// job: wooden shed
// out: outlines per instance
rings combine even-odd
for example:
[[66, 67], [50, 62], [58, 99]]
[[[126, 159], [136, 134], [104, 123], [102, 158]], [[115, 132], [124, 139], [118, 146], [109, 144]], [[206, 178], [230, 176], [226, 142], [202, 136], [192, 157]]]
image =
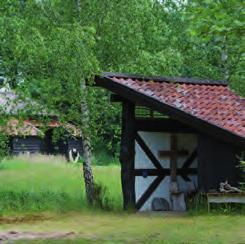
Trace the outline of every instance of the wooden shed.
[[[82, 147], [82, 141], [81, 136], [78, 129], [74, 126], [70, 124], [64, 124], [60, 123], [55, 119], [47, 124], [45, 130], [42, 130], [42, 123], [35, 120], [25, 120], [20, 122], [16, 119], [11, 119], [4, 127], [4, 132], [9, 136], [9, 141], [10, 153], [14, 155], [23, 154], [27, 153], [30, 154], [64, 155], [68, 158], [69, 151], [75, 149], [81, 154], [83, 150]], [[55, 128], [64, 128], [65, 132], [64, 136], [57, 140], [54, 140], [53, 133]]]
[[96, 85], [103, 87], [112, 92], [111, 101], [122, 103], [122, 126], [120, 159], [121, 165], [122, 187], [124, 203], [124, 208], [135, 207], [140, 210], [154, 210], [154, 201], [159, 200], [166, 202], [166, 209], [175, 210], [173, 198], [185, 198], [198, 192], [206, 192], [218, 189], [220, 182], [228, 181], [231, 185], [238, 185], [241, 174], [238, 167], [239, 160], [245, 147], [245, 100], [230, 90], [226, 83], [222, 81], [200, 80], [185, 78], [153, 77], [148, 77], [114, 73], [104, 73], [103, 75], [96, 77]]
[[[70, 123], [60, 123], [59, 119], [56, 115], [49, 113], [34, 101], [28, 101], [29, 104], [22, 100], [18, 96], [14, 91], [7, 87], [2, 87], [0, 90], [0, 112], [2, 116], [6, 118], [7, 122], [6, 125], [1, 125], [0, 128], [1, 132], [5, 133], [9, 138], [10, 153], [14, 155], [25, 153], [36, 154], [34, 153], [51, 154], [60, 154], [68, 157], [69, 151], [75, 149], [82, 155], [82, 146], [81, 131], [72, 124]], [[53, 139], [53, 133], [54, 129], [63, 127], [66, 135], [56, 142]], [[25, 111], [31, 116], [19, 121], [18, 118], [18, 114]], [[44, 117], [49, 120], [45, 124], [42, 122]], [[39, 110], [39, 113], [35, 112]], [[44, 131], [44, 127], [46, 127]]]

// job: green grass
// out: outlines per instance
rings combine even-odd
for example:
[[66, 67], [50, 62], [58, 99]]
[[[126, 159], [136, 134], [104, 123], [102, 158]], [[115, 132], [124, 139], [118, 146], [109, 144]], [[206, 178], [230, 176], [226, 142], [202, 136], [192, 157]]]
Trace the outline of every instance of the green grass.
[[[39, 162], [30, 162], [30, 160], [24, 159], [18, 159], [14, 159], [5, 161], [0, 164], [0, 177], [1, 181], [0, 190], [0, 214], [16, 211], [22, 212], [23, 211], [62, 211], [81, 210], [87, 208], [83, 181], [82, 176], [81, 164], [76, 165], [63, 162], [53, 162], [49, 160], [43, 163], [41, 158]], [[103, 166], [94, 166], [94, 175], [97, 183], [103, 184], [106, 189], [104, 197], [111, 209], [121, 209], [122, 201], [119, 171], [119, 166], [101, 167]]]
[[[0, 164], [0, 232], [12, 231], [49, 232], [76, 232], [76, 240], [38, 240], [28, 241], [28, 243], [172, 243], [245, 243], [245, 215], [236, 215], [217, 213], [188, 214], [184, 216], [161, 214], [142, 214], [126, 213], [122, 211], [122, 201], [120, 179], [120, 169], [118, 165], [98, 166], [93, 167], [96, 182], [106, 187], [104, 199], [113, 211], [102, 211], [97, 208], [91, 209], [86, 205], [84, 187], [81, 177], [81, 165], [66, 164], [62, 159], [37, 157], [29, 159], [25, 158], [6, 160]], [[16, 243], [27, 243], [23, 240]]]
[[[197, 244], [215, 243], [220, 244], [245, 243], [245, 216], [227, 216], [221, 215], [217, 216], [213, 215], [199, 216], [185, 216], [157, 214], [133, 214], [119, 213], [121, 214], [111, 213], [96, 212], [94, 213], [68, 213], [61, 215], [47, 215], [41, 220], [36, 219], [27, 221], [22, 220], [6, 224], [1, 222], [0, 231], [6, 231], [13, 230], [21, 232], [26, 231], [41, 232], [45, 233], [49, 232], [75, 232], [77, 236], [76, 241], [70, 241], [70, 243], [159, 243], [167, 243], [171, 244], [188, 243], [199, 243]], [[49, 242], [52, 243], [69, 243], [68, 241], [53, 241]], [[45, 240], [31, 243], [50, 243]]]

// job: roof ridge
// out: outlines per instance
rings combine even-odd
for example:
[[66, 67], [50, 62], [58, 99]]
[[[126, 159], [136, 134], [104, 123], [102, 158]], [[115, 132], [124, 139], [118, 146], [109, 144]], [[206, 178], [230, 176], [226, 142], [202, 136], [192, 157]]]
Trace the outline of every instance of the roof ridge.
[[103, 77], [108, 78], [116, 77], [119, 78], [127, 78], [141, 80], [149, 81], [151, 80], [159, 82], [166, 82], [183, 83], [194, 84], [213, 85], [219, 85], [225, 86], [229, 85], [227, 81], [219, 80], [201, 79], [198, 79], [182, 77], [178, 77], [158, 76], [147, 76], [136, 74], [121, 73], [113, 72], [103, 72], [102, 75]]

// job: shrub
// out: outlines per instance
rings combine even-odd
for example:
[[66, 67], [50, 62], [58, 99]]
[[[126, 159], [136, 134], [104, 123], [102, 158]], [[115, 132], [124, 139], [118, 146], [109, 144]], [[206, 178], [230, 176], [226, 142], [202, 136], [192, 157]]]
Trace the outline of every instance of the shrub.
[[241, 184], [241, 187], [244, 191], [245, 189], [245, 161], [241, 161], [242, 176], [242, 180], [240, 184]]
[[3, 158], [7, 156], [9, 153], [9, 140], [8, 136], [2, 133], [0, 133], [0, 162], [1, 162]]

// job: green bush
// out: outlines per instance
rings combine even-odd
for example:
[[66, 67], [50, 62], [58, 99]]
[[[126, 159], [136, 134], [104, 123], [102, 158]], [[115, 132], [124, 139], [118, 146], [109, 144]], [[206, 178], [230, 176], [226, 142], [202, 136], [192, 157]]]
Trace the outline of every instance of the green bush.
[[241, 161], [242, 176], [242, 180], [240, 184], [241, 184], [241, 187], [244, 191], [245, 189], [245, 161]]
[[8, 156], [9, 152], [9, 139], [7, 135], [3, 133], [0, 133], [0, 163], [4, 157]]

